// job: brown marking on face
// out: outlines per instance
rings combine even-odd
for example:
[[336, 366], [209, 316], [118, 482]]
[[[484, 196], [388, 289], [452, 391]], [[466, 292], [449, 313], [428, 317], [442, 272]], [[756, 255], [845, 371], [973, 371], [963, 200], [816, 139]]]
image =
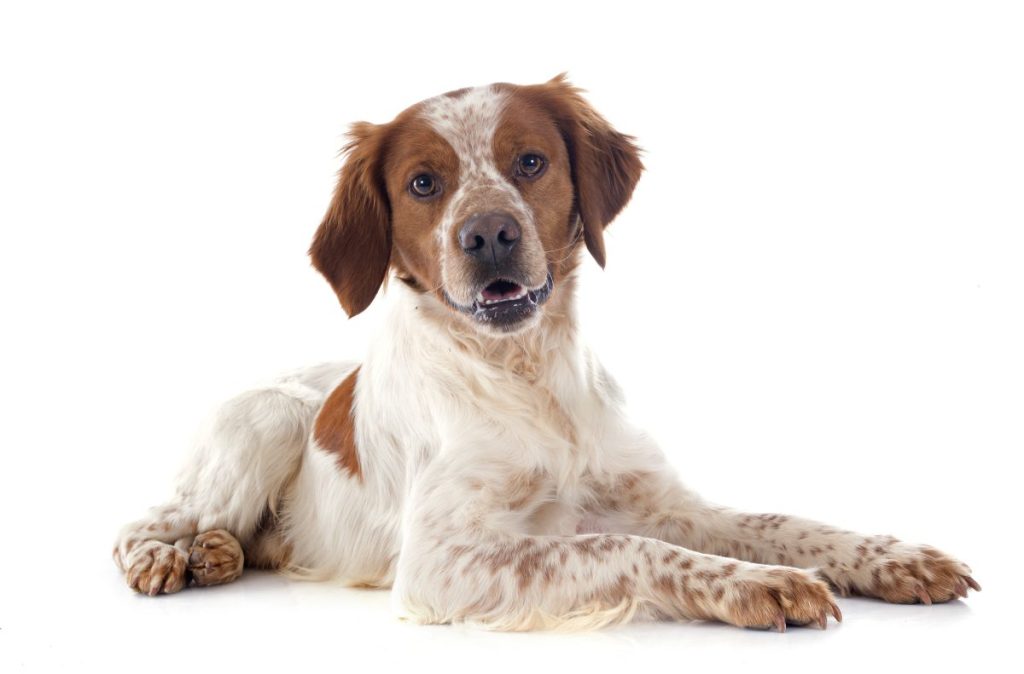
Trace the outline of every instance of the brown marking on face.
[[[415, 289], [431, 293], [443, 302], [443, 282], [440, 261], [443, 252], [438, 242], [438, 228], [447, 205], [459, 184], [459, 161], [453, 149], [419, 114], [419, 106], [415, 106], [398, 117], [394, 122], [384, 166], [384, 180], [391, 209], [391, 220], [393, 247], [390, 260], [398, 278]], [[422, 174], [432, 175], [439, 183], [439, 194], [431, 198], [417, 198], [409, 189], [412, 180]]]
[[334, 455], [339, 467], [361, 481], [362, 474], [355, 437], [355, 421], [354, 396], [359, 368], [357, 367], [329, 394], [315, 421], [314, 428], [314, 439], [320, 448]]
[[[411, 107], [386, 124], [354, 124], [334, 198], [309, 250], [314, 265], [330, 283], [349, 316], [362, 312], [372, 301], [390, 269], [410, 287], [444, 300], [444, 290], [458, 303], [475, 296], [481, 280], [456, 238], [465, 218], [475, 212], [510, 211], [523, 230], [513, 266], [523, 272], [521, 282], [535, 288], [542, 285], [549, 270], [554, 280], [553, 301], [577, 264], [581, 239], [602, 267], [605, 260], [603, 230], [628, 202], [643, 168], [633, 139], [616, 131], [582, 98], [581, 93], [561, 76], [541, 85], [525, 86], [501, 84], [491, 87], [503, 100], [491, 144], [493, 166], [478, 190], [458, 192], [465, 175], [458, 153], [443, 135], [473, 133], [457, 124], [450, 128], [434, 127], [436, 108], [430, 100]], [[410, 190], [410, 182], [421, 173], [435, 177], [439, 189], [433, 196], [418, 199]], [[532, 177], [517, 173], [518, 158], [526, 154], [538, 154], [546, 160], [543, 171]], [[464, 90], [446, 95], [454, 100], [468, 93]], [[470, 125], [484, 122], [483, 118], [469, 118]]]
[[[509, 177], [518, 190], [532, 220], [532, 231], [528, 235], [537, 239], [539, 246], [528, 251], [529, 255], [540, 254], [540, 260], [524, 260], [524, 267], [538, 271], [550, 269], [556, 285], [579, 264], [576, 251], [583, 243], [574, 208], [574, 193], [571, 162], [565, 142], [549, 109], [530, 97], [517, 95], [518, 89], [512, 89], [505, 113], [496, 131], [493, 143], [495, 162], [499, 172]], [[540, 155], [546, 161], [543, 171], [535, 178], [516, 176], [516, 165], [520, 157], [528, 154]], [[538, 283], [544, 279], [534, 279]]]
[[572, 85], [561, 75], [544, 84], [517, 88], [517, 97], [546, 111], [555, 120], [568, 148], [578, 212], [583, 225], [583, 235], [587, 247], [596, 261], [603, 267], [605, 262], [603, 231], [628, 202], [643, 169], [638, 150], [631, 137], [619, 133], [582, 98], [580, 90]]

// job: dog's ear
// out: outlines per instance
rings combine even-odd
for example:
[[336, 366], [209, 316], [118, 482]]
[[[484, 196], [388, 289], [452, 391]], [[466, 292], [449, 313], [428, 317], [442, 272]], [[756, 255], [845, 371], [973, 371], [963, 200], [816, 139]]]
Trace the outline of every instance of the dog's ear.
[[564, 73], [538, 87], [545, 99], [561, 130], [569, 151], [578, 212], [582, 221], [586, 246], [600, 266], [605, 266], [604, 229], [627, 204], [644, 168], [634, 138], [618, 132], [588, 104], [581, 94], [582, 90], [570, 84]]
[[347, 158], [340, 172], [333, 199], [323, 220], [316, 233], [309, 251], [314, 267], [325, 277], [335, 291], [344, 310], [351, 317], [365, 310], [375, 298], [387, 274], [391, 250], [390, 208], [381, 175], [385, 140], [384, 127], [363, 122], [353, 125], [349, 134], [350, 141], [343, 150]]

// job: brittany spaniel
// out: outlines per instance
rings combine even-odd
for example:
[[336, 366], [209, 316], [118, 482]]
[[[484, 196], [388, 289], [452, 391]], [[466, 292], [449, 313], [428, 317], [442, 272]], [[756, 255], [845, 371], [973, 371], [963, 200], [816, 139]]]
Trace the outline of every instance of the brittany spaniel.
[[787, 624], [826, 626], [827, 616], [842, 617], [829, 588], [901, 603], [949, 601], [979, 588], [966, 565], [932, 547], [847, 531], [797, 517], [744, 513], [706, 502], [683, 486], [658, 448], [625, 418], [620, 390], [578, 335], [573, 299], [584, 247], [600, 266], [605, 262], [603, 230], [627, 203], [643, 169], [633, 138], [615, 131], [562, 76], [536, 86], [497, 84], [452, 92], [415, 104], [387, 124], [356, 123], [332, 201], [309, 252], [350, 317], [366, 309], [391, 274], [395, 307], [362, 362], [327, 364], [298, 371], [227, 402], [213, 418], [171, 501], [123, 529], [113, 553], [131, 588], [150, 596], [234, 581], [247, 566], [363, 586], [392, 587], [396, 608], [423, 623], [469, 622], [512, 630], [554, 626], [595, 627], [639, 617], [718, 620], [740, 626], [785, 629]]

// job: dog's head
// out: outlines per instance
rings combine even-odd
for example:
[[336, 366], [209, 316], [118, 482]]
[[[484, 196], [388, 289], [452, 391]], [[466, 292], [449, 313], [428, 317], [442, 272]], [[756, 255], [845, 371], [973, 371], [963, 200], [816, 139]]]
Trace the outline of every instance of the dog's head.
[[501, 84], [452, 92], [414, 105], [388, 124], [358, 123], [352, 129], [345, 163], [331, 204], [309, 250], [314, 264], [330, 283], [350, 317], [363, 311], [375, 297], [391, 267], [398, 278], [420, 292], [430, 294], [480, 328], [502, 335], [533, 325], [548, 300], [577, 264], [581, 240], [600, 265], [605, 261], [603, 230], [627, 203], [643, 168], [632, 138], [615, 131], [581, 96], [562, 76], [533, 87]]

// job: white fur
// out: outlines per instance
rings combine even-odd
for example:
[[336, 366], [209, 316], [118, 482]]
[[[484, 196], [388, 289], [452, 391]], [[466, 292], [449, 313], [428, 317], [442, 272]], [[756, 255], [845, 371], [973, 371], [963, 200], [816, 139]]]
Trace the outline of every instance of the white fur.
[[[311, 429], [328, 394], [353, 371], [355, 364], [328, 364], [298, 372], [228, 402], [216, 415], [181, 479], [177, 497], [144, 519], [124, 527], [114, 555], [134, 588], [153, 594], [181, 589], [186, 558], [194, 562], [196, 535], [223, 528], [239, 541], [249, 562], [269, 564], [279, 552], [288, 560], [282, 570], [307, 578], [335, 578], [354, 585], [393, 586], [396, 609], [423, 622], [469, 621], [503, 629], [601, 625], [641, 616], [720, 619], [739, 624], [785, 626], [785, 620], [822, 622], [833, 606], [828, 590], [810, 572], [790, 567], [817, 567], [836, 587], [871, 593], [894, 561], [912, 567], [937, 559], [931, 552], [887, 538], [869, 537], [794, 518], [746, 515], [705, 503], [682, 486], [656, 446], [625, 419], [620, 390], [580, 339], [572, 310], [574, 281], [565, 278], [558, 288], [560, 310], [547, 307], [530, 327], [512, 336], [493, 336], [456, 317], [434, 297], [392, 283], [390, 316], [357, 372], [353, 409], [359, 474], [344, 469], [316, 443]], [[425, 103], [426, 115], [457, 152], [461, 163], [459, 195], [479, 187], [515, 191], [494, 164], [491, 142], [504, 99], [500, 93], [484, 88]], [[912, 581], [939, 600], [935, 572]], [[963, 575], [967, 568], [942, 555], [943, 563]]]

